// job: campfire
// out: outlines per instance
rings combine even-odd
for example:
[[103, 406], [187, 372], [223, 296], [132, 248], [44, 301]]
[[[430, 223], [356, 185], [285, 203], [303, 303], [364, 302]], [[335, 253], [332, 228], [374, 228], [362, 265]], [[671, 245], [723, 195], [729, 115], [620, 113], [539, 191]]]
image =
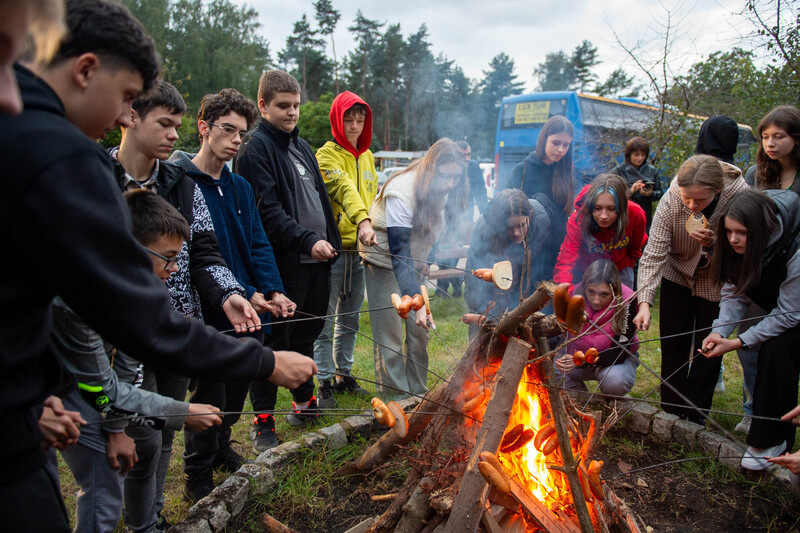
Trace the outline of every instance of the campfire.
[[584, 316], [573, 313], [566, 317], [567, 309], [579, 308], [574, 302], [553, 302], [559, 316], [539, 314], [556, 288], [545, 284], [495, 324], [485, 323], [450, 378], [429, 392], [407, 419], [397, 413], [397, 405], [382, 406], [380, 400], [375, 399], [376, 418], [394, 427], [353, 462], [344, 466], [341, 473], [370, 473], [392, 455], [403, 452], [413, 469], [390, 507], [367, 531], [407, 533], [440, 531], [458, 533], [479, 531], [524, 533], [540, 531], [563, 532], [640, 531], [640, 522], [601, 481], [602, 462], [593, 458], [602, 435], [614, 424], [613, 416], [601, 426], [601, 413], [585, 413], [557, 386], [548, 339], [561, 335], [566, 329], [579, 330]]

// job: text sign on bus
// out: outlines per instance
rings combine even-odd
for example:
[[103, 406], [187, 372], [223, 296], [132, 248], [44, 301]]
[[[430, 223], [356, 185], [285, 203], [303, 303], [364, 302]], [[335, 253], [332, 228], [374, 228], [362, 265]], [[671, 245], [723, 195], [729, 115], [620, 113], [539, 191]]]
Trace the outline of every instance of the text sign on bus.
[[525, 124], [544, 123], [549, 119], [550, 101], [539, 101], [537, 102], [531, 102], [517, 103], [515, 111], [514, 120], [514, 125]]

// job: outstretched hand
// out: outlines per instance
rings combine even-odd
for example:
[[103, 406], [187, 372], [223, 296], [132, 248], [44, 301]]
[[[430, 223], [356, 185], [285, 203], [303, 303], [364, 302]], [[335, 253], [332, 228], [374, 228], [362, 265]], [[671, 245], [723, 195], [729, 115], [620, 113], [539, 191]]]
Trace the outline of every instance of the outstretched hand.
[[306, 382], [309, 378], [317, 373], [318, 369], [313, 359], [293, 351], [274, 351], [275, 365], [273, 372], [269, 379], [273, 384], [290, 389], [294, 389]]
[[237, 294], [233, 294], [226, 299], [222, 306], [224, 313], [235, 329], [236, 333], [254, 332], [261, 327], [261, 323], [256, 311], [247, 299]]

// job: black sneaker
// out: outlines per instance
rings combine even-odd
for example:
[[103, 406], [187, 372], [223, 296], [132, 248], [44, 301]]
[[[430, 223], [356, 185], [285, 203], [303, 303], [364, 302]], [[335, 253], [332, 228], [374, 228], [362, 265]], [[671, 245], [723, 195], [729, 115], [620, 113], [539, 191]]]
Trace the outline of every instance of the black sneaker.
[[267, 450], [278, 446], [278, 440], [275, 434], [275, 422], [273, 416], [269, 414], [260, 414], [255, 416], [250, 431], [250, 435], [253, 440], [253, 450], [259, 454]]
[[214, 485], [211, 472], [210, 471], [204, 474], [184, 475], [185, 484], [184, 487], [184, 497], [193, 504], [210, 494], [214, 490]]
[[295, 402], [292, 402], [293, 412], [286, 416], [286, 421], [291, 425], [297, 427], [302, 427], [314, 424], [319, 420], [319, 412], [316, 397], [312, 397], [307, 408], [297, 410]]
[[229, 446], [223, 449], [222, 449], [216, 454], [212, 463], [212, 469], [219, 469], [225, 472], [232, 473], [236, 472], [243, 464], [250, 464], [254, 462], [244, 458]]
[[321, 380], [319, 388], [319, 392], [320, 396], [318, 404], [320, 409], [332, 409], [336, 408], [336, 401], [334, 397], [334, 388], [332, 380]]
[[334, 387], [334, 391], [341, 393], [348, 393], [356, 396], [365, 397], [370, 397], [373, 395], [359, 385], [356, 379], [351, 376], [344, 376], [341, 381], [337, 381]]

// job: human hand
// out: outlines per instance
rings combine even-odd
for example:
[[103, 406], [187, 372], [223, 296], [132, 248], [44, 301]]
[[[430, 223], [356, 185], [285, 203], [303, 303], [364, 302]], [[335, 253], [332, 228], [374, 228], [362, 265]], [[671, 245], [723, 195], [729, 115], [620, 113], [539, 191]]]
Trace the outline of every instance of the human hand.
[[641, 191], [645, 186], [645, 185], [643, 180], [637, 180], [631, 187], [630, 192], [631, 190], [631, 195], [635, 194], [637, 192]]
[[713, 245], [715, 237], [715, 232], [709, 228], [697, 230], [689, 234], [691, 238], [697, 241], [703, 246], [707, 248]]
[[203, 431], [215, 425], [221, 424], [222, 420], [222, 416], [212, 413], [220, 413], [220, 409], [212, 405], [195, 403], [190, 403], [188, 411], [184, 421], [184, 425], [195, 431]]
[[[125, 473], [132, 468], [138, 459], [134, 440], [123, 432], [115, 433], [110, 432], [106, 434], [106, 452], [109, 464], [113, 470], [119, 470], [121, 474]], [[118, 459], [122, 458], [122, 464]]]
[[425, 306], [416, 311], [415, 323], [420, 326], [427, 330], [429, 329], [429, 319], [431, 324], [433, 324], [431, 315], [427, 313]]
[[317, 373], [318, 369], [312, 358], [303, 355], [293, 351], [274, 351], [275, 365], [273, 372], [269, 379], [274, 384], [289, 389], [294, 389], [306, 382], [309, 378]]
[[782, 420], [787, 421], [791, 421], [795, 426], [800, 426], [800, 405], [799, 405], [781, 417]]
[[360, 243], [365, 246], [370, 246], [378, 244], [377, 238], [371, 223], [370, 219], [365, 219], [358, 224], [357, 233], [357, 237]]
[[575, 368], [575, 364], [572, 355], [565, 353], [555, 359], [555, 366], [561, 373], [566, 374], [570, 372]]
[[237, 294], [233, 294], [226, 299], [222, 307], [225, 314], [237, 333], [253, 332], [260, 328], [261, 323], [256, 311], [250, 303], [244, 298]]
[[797, 475], [800, 474], [800, 451], [790, 454], [785, 454], [779, 457], [767, 458], [768, 461], [785, 467], [793, 473]]
[[733, 351], [741, 347], [741, 342], [737, 339], [732, 340], [724, 339], [719, 333], [711, 333], [701, 342], [702, 349], [698, 350], [698, 352], [702, 353], [706, 358], [719, 357], [731, 351]]
[[313, 246], [311, 250], [310, 254], [313, 259], [317, 261], [322, 261], [333, 258], [335, 255], [335, 250], [333, 246], [328, 242], [324, 240], [318, 240]]
[[646, 331], [650, 326], [651, 322], [650, 305], [644, 302], [639, 304], [639, 309], [636, 315], [633, 320], [634, 323], [639, 330]]
[[259, 292], [256, 292], [250, 297], [249, 302], [255, 311], [259, 314], [270, 312], [274, 314], [274, 310], [270, 302], [266, 300], [263, 294]]
[[272, 292], [270, 302], [272, 309], [272, 314], [277, 317], [279, 316], [284, 318], [294, 316], [294, 312], [297, 307], [295, 303], [288, 298], [285, 294], [278, 292]]
[[44, 449], [52, 447], [62, 451], [71, 445], [76, 444], [80, 435], [80, 425], [85, 425], [86, 421], [82, 417], [79, 412], [64, 409], [60, 399], [54, 396], [50, 396], [43, 403], [44, 407], [38, 422], [39, 427], [44, 437], [41, 444]]
[[639, 192], [642, 196], [647, 197], [651, 197], [653, 194], [653, 187], [651, 186], [644, 186]]

